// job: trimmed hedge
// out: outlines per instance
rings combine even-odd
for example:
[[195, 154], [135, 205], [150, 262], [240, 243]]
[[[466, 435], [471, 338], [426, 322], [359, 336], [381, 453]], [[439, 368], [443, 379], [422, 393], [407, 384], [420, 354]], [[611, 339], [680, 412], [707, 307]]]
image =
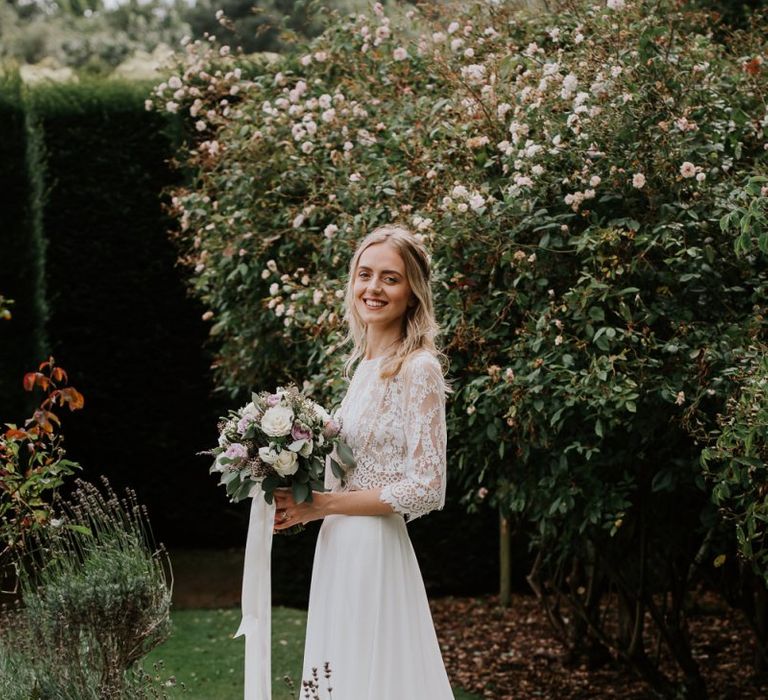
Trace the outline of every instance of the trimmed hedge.
[[67, 417], [64, 429], [70, 456], [84, 466], [87, 475], [105, 472], [118, 488], [130, 484], [149, 507], [152, 520], [166, 542], [213, 539], [209, 523], [220, 520], [221, 503], [212, 497], [205, 461], [194, 453], [215, 442], [217, 408], [209, 398], [208, 359], [201, 350], [206, 337], [198, 304], [188, 298], [174, 270], [174, 251], [168, 239], [160, 194], [176, 177], [167, 164], [173, 152], [173, 135], [166, 119], [144, 111], [145, 86], [125, 83], [101, 83], [38, 88], [30, 94], [30, 106], [46, 152], [45, 201], [35, 201], [48, 243], [46, 280], [50, 310], [48, 325], [52, 351], [58, 362], [70, 371], [70, 380], [85, 396], [86, 408], [81, 414]]
[[21, 422], [32, 407], [22, 387], [22, 375], [35, 367], [38, 360], [44, 359], [46, 344], [43, 331], [44, 315], [44, 293], [42, 278], [44, 247], [38, 221], [31, 217], [28, 205], [31, 193], [39, 189], [39, 156], [34, 142], [29, 144], [21, 81], [18, 74], [0, 77], [0, 128], [4, 136], [0, 143], [0, 190], [3, 202], [0, 212], [0, 294], [15, 301], [12, 320], [0, 324], [0, 422]]

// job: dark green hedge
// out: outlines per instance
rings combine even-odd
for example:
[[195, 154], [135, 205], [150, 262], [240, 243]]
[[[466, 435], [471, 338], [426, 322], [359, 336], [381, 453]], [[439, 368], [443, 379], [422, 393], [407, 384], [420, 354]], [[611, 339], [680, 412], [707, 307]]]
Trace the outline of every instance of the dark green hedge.
[[[149, 507], [152, 520], [164, 541], [211, 541], [228, 527], [206, 471], [207, 460], [194, 454], [215, 443], [218, 408], [210, 398], [209, 360], [201, 349], [207, 336], [198, 305], [187, 297], [175, 266], [175, 254], [166, 234], [169, 224], [162, 211], [161, 193], [176, 177], [167, 163], [173, 152], [173, 136], [162, 116], [144, 111], [147, 86], [115, 82], [37, 88], [30, 95], [30, 107], [46, 150], [45, 201], [38, 204], [47, 242], [46, 283], [49, 308], [48, 332], [54, 357], [69, 371], [71, 382], [85, 395], [86, 409], [65, 419], [64, 432], [71, 457], [82, 463], [89, 478], [104, 473], [117, 485], [131, 485]], [[231, 515], [230, 539], [239, 528], [238, 516]], [[212, 521], [223, 527], [211, 530]]]
[[[9, 422], [20, 423], [29, 412], [31, 404], [22, 387], [22, 374], [35, 368], [38, 361], [44, 359], [46, 345], [43, 335], [44, 307], [44, 291], [42, 283], [43, 247], [39, 223], [32, 218], [28, 206], [32, 193], [40, 186], [39, 155], [28, 141], [21, 81], [16, 73], [0, 78], [0, 149], [0, 291], [2, 295], [15, 301], [12, 320], [0, 323], [0, 423]], [[26, 164], [31, 159], [29, 170]]]

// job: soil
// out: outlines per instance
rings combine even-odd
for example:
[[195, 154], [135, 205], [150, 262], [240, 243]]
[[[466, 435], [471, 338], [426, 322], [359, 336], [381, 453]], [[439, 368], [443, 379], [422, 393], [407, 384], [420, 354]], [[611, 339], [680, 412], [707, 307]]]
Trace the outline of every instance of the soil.
[[[492, 700], [525, 700], [539, 698], [562, 700], [621, 698], [628, 700], [645, 700], [656, 697], [649, 687], [623, 666], [608, 658], [602, 667], [591, 669], [584, 663], [566, 663], [565, 649], [554, 637], [550, 626], [535, 597], [528, 595], [514, 595], [510, 607], [501, 607], [497, 597], [490, 596], [470, 598], [445, 597], [431, 601], [432, 613], [447, 669], [452, 681], [468, 691]], [[768, 698], [768, 678], [755, 676], [752, 664], [754, 654], [751, 633], [740, 613], [705, 601], [689, 618], [695, 658], [701, 668], [712, 700], [759, 700]], [[667, 659], [662, 658], [662, 669], [671, 670]]]

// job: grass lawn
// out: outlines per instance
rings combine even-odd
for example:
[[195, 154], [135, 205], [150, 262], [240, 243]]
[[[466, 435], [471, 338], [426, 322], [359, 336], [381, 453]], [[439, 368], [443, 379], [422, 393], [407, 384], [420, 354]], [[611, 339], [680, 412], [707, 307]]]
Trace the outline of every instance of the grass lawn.
[[[163, 666], [158, 673], [163, 679], [173, 676], [187, 687], [185, 693], [179, 688], [169, 688], [169, 697], [190, 700], [242, 700], [244, 640], [232, 638], [240, 619], [239, 609], [232, 608], [205, 610], [179, 610], [172, 613], [173, 627], [172, 638], [149, 655], [144, 665], [145, 670], [152, 673], [153, 665], [162, 660]], [[289, 690], [283, 678], [288, 675], [298, 687], [301, 672], [306, 616], [306, 611], [274, 606], [272, 613], [272, 646], [273, 700], [296, 700], [299, 693]], [[455, 700], [473, 700], [478, 697], [455, 688]]]

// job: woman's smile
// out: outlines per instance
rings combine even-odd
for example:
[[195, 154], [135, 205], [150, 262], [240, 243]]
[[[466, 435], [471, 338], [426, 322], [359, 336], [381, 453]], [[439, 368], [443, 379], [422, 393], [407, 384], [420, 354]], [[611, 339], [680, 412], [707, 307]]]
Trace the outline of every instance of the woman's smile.
[[394, 247], [385, 243], [378, 243], [368, 247], [360, 257], [355, 275], [354, 284], [355, 305], [363, 323], [376, 325], [378, 332], [384, 331], [399, 334], [412, 294], [405, 270], [405, 265], [400, 255]]

